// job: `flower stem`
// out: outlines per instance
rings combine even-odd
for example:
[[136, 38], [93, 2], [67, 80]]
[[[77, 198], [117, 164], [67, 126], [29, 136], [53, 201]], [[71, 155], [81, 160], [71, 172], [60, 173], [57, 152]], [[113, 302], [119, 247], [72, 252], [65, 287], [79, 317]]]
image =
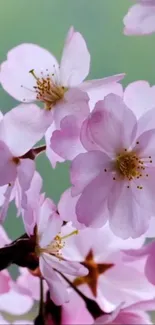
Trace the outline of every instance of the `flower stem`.
[[93, 317], [95, 319], [105, 314], [105, 312], [101, 310], [101, 309], [95, 301], [85, 296], [75, 285], [71, 282], [70, 281], [66, 276], [57, 270], [55, 268], [55, 271], [61, 275], [64, 279], [76, 292], [85, 302], [87, 308], [90, 313]]
[[39, 307], [39, 311], [38, 315], [34, 321], [34, 325], [45, 325], [44, 311], [44, 307], [43, 292], [43, 278], [40, 278], [40, 300]]

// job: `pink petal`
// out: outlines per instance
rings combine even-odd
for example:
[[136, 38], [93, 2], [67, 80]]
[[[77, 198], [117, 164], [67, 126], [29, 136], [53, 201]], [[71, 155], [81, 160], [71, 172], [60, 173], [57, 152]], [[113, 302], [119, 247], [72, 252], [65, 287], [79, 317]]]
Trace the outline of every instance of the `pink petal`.
[[99, 175], [100, 171], [107, 167], [109, 163], [110, 159], [108, 156], [100, 151], [90, 151], [90, 152], [79, 154], [73, 161], [71, 165], [70, 174], [71, 178], [71, 182], [73, 186], [72, 191], [72, 195], [76, 195], [80, 194], [85, 187], [97, 176]]
[[[90, 111], [92, 111], [95, 105], [99, 100], [103, 100], [107, 95], [112, 93], [117, 95], [121, 97], [123, 97], [123, 89], [122, 85], [116, 82], [111, 82], [111, 83], [107, 80], [107, 84], [105, 84], [105, 86], [103, 81], [103, 86], [98, 87], [94, 88], [89, 88], [91, 89], [87, 91], [88, 94], [90, 99], [89, 101]], [[108, 79], [107, 77], [106, 79]], [[110, 77], [109, 78], [110, 80]]]
[[[153, 129], [154, 129], [154, 125], [155, 111], [155, 106], [154, 104], [154, 108], [150, 109], [144, 114], [142, 115], [138, 121], [138, 129], [137, 134], [138, 132], [137, 136], [140, 135], [146, 131]], [[155, 86], [153, 87], [154, 89], [155, 91]]]
[[[145, 166], [150, 167], [154, 167], [155, 165], [155, 145], [154, 147], [155, 139], [155, 129], [146, 131], [143, 133], [135, 140], [136, 142], [135, 147], [134, 145], [133, 151], [135, 150], [137, 154], [138, 154], [142, 161], [144, 161]], [[150, 157], [152, 158], [149, 158]]]
[[[63, 325], [80, 324], [88, 324], [86, 325], [94, 324], [94, 320], [93, 318], [87, 309], [84, 301], [76, 292], [72, 290], [72, 292], [70, 289], [69, 295], [70, 301], [62, 306], [62, 321]], [[77, 307], [78, 305], [78, 309]]]
[[110, 174], [103, 171], [86, 186], [81, 195], [77, 203], [76, 208], [77, 220], [81, 223], [88, 227], [98, 228], [104, 225], [107, 220], [107, 214], [106, 201], [112, 187], [113, 181], [108, 174]]
[[33, 300], [29, 296], [21, 294], [12, 289], [9, 292], [2, 295], [0, 295], [0, 310], [13, 315], [19, 315], [24, 314], [31, 310], [31, 309], [33, 305]]
[[3, 270], [5, 271], [1, 271], [0, 276], [0, 293], [1, 295], [5, 293], [9, 292], [10, 288], [10, 284], [11, 278], [7, 270]]
[[79, 86], [80, 88], [81, 89], [87, 92], [91, 92], [90, 91], [95, 89], [98, 88], [105, 86], [110, 85], [113, 83], [121, 81], [125, 76], [125, 73], [121, 73], [123, 74], [112, 75], [114, 76], [107, 77], [100, 79], [89, 80], [84, 82]]
[[53, 300], [56, 305], [61, 305], [66, 302], [68, 302], [69, 299], [67, 290], [61, 279], [51, 267], [51, 266], [47, 264], [46, 260], [42, 257], [40, 257], [39, 263], [41, 272], [47, 282], [47, 283], [49, 287], [51, 299]]
[[137, 123], [136, 118], [132, 112], [132, 111], [127, 108], [120, 97], [111, 93], [110, 95], [106, 96], [104, 100], [97, 103], [93, 112], [92, 113], [89, 124], [90, 129], [93, 140], [107, 152], [111, 154], [115, 153], [122, 148], [128, 148], [131, 144], [135, 136], [136, 129]]
[[[115, 235], [125, 239], [130, 238], [128, 237], [136, 238], [142, 235], [147, 230], [149, 223], [149, 213], [140, 206], [133, 194], [131, 188], [127, 188], [127, 186], [124, 186], [123, 190], [112, 214], [109, 214], [109, 218], [110, 226]], [[137, 197], [140, 191], [140, 190], [137, 189]]]
[[17, 167], [17, 170], [19, 183], [22, 189], [26, 191], [27, 190], [31, 187], [30, 186], [35, 170], [35, 162], [33, 160], [29, 159], [22, 159], [21, 158], [20, 163]]
[[71, 116], [66, 116], [61, 122], [60, 126], [62, 130], [57, 130], [53, 132], [51, 139], [51, 149], [64, 159], [67, 160], [71, 160], [75, 158], [79, 153], [85, 152], [85, 150], [81, 143], [79, 135], [80, 135], [80, 128], [77, 122], [77, 120], [75, 116], [69, 115]]
[[69, 33], [67, 37], [67, 42], [65, 42], [65, 45], [63, 50], [61, 62], [60, 67], [60, 77], [62, 84], [66, 87], [73, 87], [79, 84], [85, 79], [89, 72], [90, 62], [90, 55], [85, 41], [81, 34], [78, 32], [73, 31], [69, 30]]
[[[40, 299], [40, 287], [39, 283], [40, 281], [39, 277], [34, 276], [29, 272], [27, 268], [19, 268], [20, 275], [18, 277], [16, 281], [16, 288], [18, 291], [19, 292], [27, 295], [31, 297], [35, 300], [39, 301]], [[48, 288], [46, 283], [47, 282], [43, 281], [44, 299], [45, 302], [46, 300], [46, 296]]]
[[[139, 204], [141, 208], [145, 210], [145, 213], [149, 214], [149, 223], [150, 221], [150, 217], [153, 215], [155, 215], [155, 202], [154, 198], [155, 194], [155, 188], [154, 184], [155, 180], [155, 168], [145, 168], [144, 175], [141, 180], [137, 179], [135, 179], [133, 183], [131, 185], [132, 190], [132, 194], [137, 203], [138, 204]], [[138, 191], [140, 190], [136, 187], [138, 186], [142, 186], [142, 191]], [[149, 175], [147, 178], [145, 175], [145, 173]]]
[[8, 236], [6, 232], [2, 226], [0, 224], [0, 248], [6, 245], [10, 244], [11, 241]]
[[146, 233], [145, 234], [146, 237], [149, 238], [154, 238], [155, 236], [155, 216], [153, 216], [150, 221], [149, 223], [149, 227]]
[[58, 214], [54, 213], [53, 213], [49, 220], [47, 225], [43, 232], [39, 242], [40, 246], [41, 247], [43, 248], [50, 244], [55, 236], [59, 233], [61, 228], [62, 222], [62, 220], [60, 219]]
[[120, 304], [115, 310], [108, 314], [106, 314], [97, 318], [94, 323], [95, 324], [103, 324], [107, 325], [108, 324], [112, 324], [113, 322], [119, 314], [121, 310], [122, 304]]
[[140, 311], [136, 313], [123, 311], [119, 313], [114, 322], [117, 322], [117, 324], [124, 324], [122, 323], [128, 324], [132, 324], [136, 325], [143, 324], [150, 325], [151, 323], [151, 318], [148, 314], [141, 312], [141, 309]]
[[153, 242], [149, 249], [149, 253], [145, 267], [145, 273], [149, 281], [154, 285], [155, 285], [155, 276], [154, 272], [155, 264], [155, 243]]
[[6, 185], [7, 184], [15, 180], [17, 173], [17, 166], [15, 162], [14, 164], [13, 157], [13, 156], [6, 144], [4, 142], [0, 141], [0, 158], [1, 156], [0, 163], [0, 186]]
[[87, 151], [100, 150], [102, 151], [102, 148], [98, 145], [96, 143], [92, 137], [90, 127], [89, 129], [90, 119], [90, 115], [83, 123], [81, 128], [80, 135], [80, 139], [84, 147]]
[[1, 206], [0, 215], [0, 222], [4, 222], [9, 206], [11, 200], [11, 196], [14, 184], [10, 184], [12, 185], [8, 185], [4, 196], [5, 196], [5, 199], [2, 208]]
[[131, 109], [132, 109], [137, 118], [141, 117], [143, 114], [154, 107], [155, 107], [155, 87], [151, 87], [147, 81], [139, 80], [141, 81], [136, 81], [132, 83], [127, 86], [124, 92], [124, 101], [127, 106]]
[[36, 79], [28, 72], [33, 69], [37, 77], [47, 76], [47, 72], [51, 74], [55, 72], [58, 67], [57, 59], [49, 52], [45, 49], [38, 46], [34, 44], [21, 44], [14, 48], [8, 52], [7, 61], [3, 62], [1, 66], [0, 80], [4, 89], [12, 96], [16, 99], [20, 101], [29, 102], [36, 100], [36, 93], [33, 88], [36, 84]]
[[39, 243], [41, 247], [44, 247], [51, 243], [55, 236], [60, 232], [62, 221], [59, 217], [59, 216], [56, 212], [56, 207], [52, 201], [53, 200], [47, 199], [45, 199], [43, 203], [42, 203], [40, 207], [38, 207], [38, 211], [36, 211], [37, 217], [37, 228], [40, 239]]
[[58, 260], [60, 259], [56, 257], [46, 253], [43, 253], [43, 258], [50, 267], [61, 272], [61, 273], [65, 273], [69, 275], [80, 276], [84, 276], [88, 274], [88, 269], [79, 263], [77, 262], [72, 261]]
[[125, 27], [124, 32], [126, 35], [137, 35], [150, 34], [154, 32], [155, 32], [155, 6], [153, 5], [146, 5], [136, 4], [130, 8], [127, 14], [124, 18], [124, 23]]
[[74, 226], [78, 229], [79, 229], [83, 228], [82, 224], [81, 224], [77, 221], [77, 217], [75, 212], [75, 208], [77, 201], [79, 197], [80, 196], [72, 197], [71, 192], [71, 188], [68, 188], [61, 196], [58, 205], [58, 209], [60, 216], [60, 218], [64, 221], [72, 221], [73, 226]]
[[88, 95], [84, 92], [77, 88], [71, 88], [66, 92], [64, 96], [64, 100], [60, 101], [55, 107], [53, 114], [55, 114], [53, 116], [55, 123], [56, 129], [60, 129], [60, 123], [63, 118], [69, 115], [74, 115], [76, 118], [79, 124], [80, 125], [89, 114], [89, 107], [88, 103], [89, 99]]
[[[94, 245], [98, 236], [95, 235], [96, 228], [94, 232], [92, 231], [95, 229], [86, 228], [84, 230], [80, 229], [80, 231], [76, 234], [67, 237], [65, 241], [65, 244], [61, 251], [63, 256], [65, 260], [69, 261], [82, 262], [86, 259], [85, 258], [89, 252], [92, 247], [92, 241], [93, 243], [93, 253], [94, 251]], [[61, 232], [62, 235], [65, 236], [71, 233], [76, 230], [71, 224], [72, 223], [67, 223], [66, 225], [62, 227]], [[96, 250], [95, 252], [95, 259], [96, 257]]]
[[7, 145], [11, 151], [14, 156], [21, 156], [31, 149], [44, 135], [47, 129], [50, 125], [52, 120], [52, 116], [50, 111], [45, 111], [34, 104], [21, 104], [10, 111], [6, 113], [0, 125], [0, 139], [4, 141]]
[[45, 134], [46, 148], [46, 154], [53, 168], [55, 168], [58, 161], [59, 162], [63, 162], [64, 160], [64, 159], [55, 153], [52, 149], [50, 145], [52, 135], [56, 128], [55, 125], [54, 121], [52, 124], [47, 130]]
[[1, 186], [0, 189], [0, 206], [2, 206], [4, 202], [5, 198], [4, 194], [5, 194], [7, 186], [8, 185], [3, 185], [5, 186]]
[[[27, 166], [27, 168], [29, 163], [30, 163], [31, 171], [30, 175], [29, 176], [33, 175], [31, 182], [30, 186], [26, 192], [26, 201], [21, 203], [23, 208], [27, 208], [27, 206], [30, 206], [34, 208], [36, 207], [36, 203], [38, 203], [40, 197], [40, 193], [42, 188], [43, 182], [42, 178], [38, 172], [36, 170], [33, 174], [33, 163], [32, 163], [28, 162]], [[25, 203], [25, 207], [24, 205]]]

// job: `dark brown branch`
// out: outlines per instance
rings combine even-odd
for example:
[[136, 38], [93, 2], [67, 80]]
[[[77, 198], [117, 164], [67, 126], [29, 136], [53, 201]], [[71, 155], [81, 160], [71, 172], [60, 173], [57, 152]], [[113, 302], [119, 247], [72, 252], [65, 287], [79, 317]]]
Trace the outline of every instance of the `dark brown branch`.
[[22, 156], [18, 158], [26, 159], [29, 159], [34, 160], [38, 155], [46, 150], [46, 145], [42, 145], [42, 146], [35, 147], [31, 149], [26, 153]]

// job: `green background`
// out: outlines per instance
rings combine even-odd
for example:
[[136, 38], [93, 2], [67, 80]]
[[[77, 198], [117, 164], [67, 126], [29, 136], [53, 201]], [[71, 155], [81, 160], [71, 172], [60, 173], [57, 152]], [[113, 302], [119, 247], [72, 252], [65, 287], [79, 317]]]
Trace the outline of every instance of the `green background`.
[[[33, 0], [0, 0], [0, 61], [2, 62], [6, 57], [7, 52], [13, 47], [24, 42], [30, 42], [35, 43], [50, 50], [58, 59], [60, 59], [64, 41], [67, 31], [72, 24], [76, 30], [81, 32], [85, 39], [91, 54], [91, 67], [89, 79], [106, 77], [106, 76], [124, 72], [126, 73], [126, 77], [123, 81], [124, 86], [135, 80], [142, 79], [149, 80], [151, 84], [155, 84], [155, 35], [139, 37], [129, 37], [123, 35], [123, 18], [132, 2], [128, 0]], [[44, 189], [47, 193], [47, 195], [58, 201], [61, 194], [69, 185], [68, 163], [58, 165], [56, 169], [52, 170], [51, 165], [43, 154], [37, 160], [37, 168], [41, 174], [44, 180]], [[5, 226], [9, 234], [13, 239], [20, 235], [23, 231], [22, 223], [20, 219], [16, 219], [16, 211], [12, 205], [9, 211]], [[0, 88], [0, 107], [4, 113], [18, 103]]]

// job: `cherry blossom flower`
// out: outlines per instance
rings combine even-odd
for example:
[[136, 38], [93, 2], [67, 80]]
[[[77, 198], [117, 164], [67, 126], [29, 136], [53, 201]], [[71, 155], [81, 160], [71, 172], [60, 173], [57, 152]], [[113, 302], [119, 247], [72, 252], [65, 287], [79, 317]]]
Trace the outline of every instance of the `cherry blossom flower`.
[[[93, 112], [84, 125], [81, 134], [81, 140], [88, 152], [78, 155], [72, 162], [71, 168], [72, 196], [80, 195], [76, 207], [77, 220], [87, 226], [96, 227], [100, 227], [109, 220], [110, 226], [114, 233], [122, 238], [137, 237], [146, 232], [149, 225], [149, 220], [155, 213], [155, 205], [154, 196], [155, 192], [154, 179], [154, 151], [155, 129], [144, 132], [136, 137], [136, 132], [138, 125], [136, 118], [132, 111], [126, 107], [121, 98], [113, 94], [107, 96], [104, 100], [97, 103]], [[151, 116], [154, 117], [154, 109]]]
[[[120, 303], [124, 302], [124, 307], [126, 307], [133, 303], [143, 300], [154, 299], [154, 288], [146, 278], [144, 270], [146, 261], [144, 258], [141, 264], [137, 258], [130, 261], [125, 258], [124, 259], [125, 253], [128, 249], [135, 248], [140, 249], [145, 241], [145, 236], [135, 239], [122, 240], [121, 238], [115, 236], [107, 224], [103, 227], [99, 229], [81, 229], [77, 236], [72, 236], [68, 238], [68, 243], [62, 250], [63, 256], [67, 259], [80, 262], [88, 268], [89, 272], [87, 275], [80, 277], [73, 277], [73, 284], [88, 297], [94, 300], [99, 304], [100, 308], [106, 312], [112, 312]], [[74, 229], [70, 226], [70, 232]]]
[[[81, 34], [75, 31], [73, 27], [71, 27], [68, 32], [63, 50], [60, 67], [55, 57], [48, 51], [34, 44], [22, 44], [8, 52], [7, 61], [2, 63], [1, 68], [0, 78], [2, 85], [7, 92], [19, 101], [28, 102], [38, 100], [44, 103], [47, 109], [51, 109], [53, 106], [57, 106], [57, 114], [61, 110], [61, 106], [65, 105], [66, 101], [68, 106], [69, 103], [74, 105], [77, 101], [82, 99], [81, 94], [79, 97], [79, 91], [74, 88], [80, 85], [89, 73], [90, 61], [90, 55], [85, 41]], [[105, 81], [101, 79], [87, 82], [81, 85], [83, 89], [88, 88], [88, 89], [102, 86]], [[124, 73], [120, 75], [114, 76], [111, 78], [117, 82], [124, 77]]]
[[132, 6], [129, 10], [123, 21], [125, 26], [124, 29], [124, 34], [127, 35], [141, 35], [150, 34], [155, 32], [155, 0], [136, 0], [137, 3]]
[[[18, 100], [24, 102], [40, 101], [44, 103], [46, 110], [50, 110], [50, 118], [51, 124], [53, 119], [54, 126], [48, 130], [46, 135], [47, 147], [47, 155], [50, 159], [53, 167], [57, 162], [67, 158], [60, 154], [61, 148], [54, 153], [52, 149], [49, 145], [49, 135], [51, 139], [53, 130], [60, 130], [58, 134], [59, 138], [61, 138], [61, 142], [68, 141], [68, 137], [72, 137], [72, 151], [71, 156], [76, 155], [79, 145], [79, 150], [81, 150], [81, 145], [79, 139], [79, 127], [88, 114], [89, 110], [88, 102], [90, 97], [91, 106], [96, 100], [96, 98], [101, 99], [111, 86], [115, 88], [117, 82], [123, 78], [125, 74], [121, 74], [97, 80], [83, 82], [89, 72], [90, 62], [90, 55], [85, 41], [81, 34], [77, 32], [71, 27], [68, 32], [61, 59], [60, 68], [55, 57], [48, 51], [34, 44], [22, 44], [8, 52], [7, 60], [1, 64], [0, 80], [4, 89], [11, 95]], [[69, 130], [71, 124], [71, 131], [66, 132], [66, 127]], [[68, 115], [75, 116], [70, 118]], [[64, 118], [66, 119], [61, 122]], [[103, 87], [103, 96], [102, 94]]]
[[[63, 282], [58, 272], [62, 272], [71, 275], [82, 276], [80, 275], [85, 275], [89, 272], [85, 267], [77, 263], [70, 260], [66, 261], [61, 253], [63, 246], [67, 244], [67, 239], [72, 235], [74, 235], [78, 232], [68, 233], [62, 237], [61, 232], [62, 221], [57, 213], [56, 207], [53, 202], [49, 199], [45, 199], [43, 194], [41, 196], [37, 206], [34, 210], [32, 216], [32, 211], [30, 211], [30, 217], [32, 220], [31, 224], [29, 221], [29, 235], [31, 235], [32, 240], [35, 244], [35, 251], [36, 255], [39, 259], [39, 266], [41, 274], [45, 279], [49, 287], [51, 298], [55, 304], [60, 305], [66, 301], [68, 301], [68, 295], [67, 291], [66, 286]], [[26, 230], [28, 228], [26, 222], [28, 221], [25, 217], [24, 221]], [[34, 217], [36, 222], [35, 228], [33, 228], [34, 224]]]

